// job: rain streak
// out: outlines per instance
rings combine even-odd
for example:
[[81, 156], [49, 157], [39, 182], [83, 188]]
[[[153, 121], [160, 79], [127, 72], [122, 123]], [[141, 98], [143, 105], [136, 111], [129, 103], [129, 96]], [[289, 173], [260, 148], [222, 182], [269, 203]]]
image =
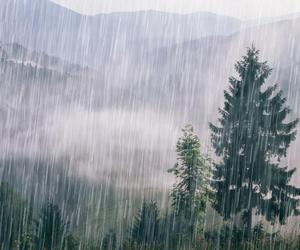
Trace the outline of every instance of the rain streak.
[[180, 14], [153, 10], [129, 11], [83, 15], [49, 0], [0, 0], [0, 250], [139, 250], [239, 249], [250, 250], [287, 250], [300, 248], [300, 134], [300, 63], [300, 13], [279, 16], [244, 19], [202, 11], [188, 14]]

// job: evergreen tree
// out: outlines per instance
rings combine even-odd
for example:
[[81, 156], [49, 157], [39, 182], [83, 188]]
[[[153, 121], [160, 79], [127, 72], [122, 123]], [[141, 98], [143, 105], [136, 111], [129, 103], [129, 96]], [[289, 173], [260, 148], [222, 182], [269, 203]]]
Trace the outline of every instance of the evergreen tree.
[[141, 208], [136, 217], [135, 220], [134, 224], [131, 231], [131, 240], [136, 243], [142, 247], [151, 246], [153, 246], [158, 243], [159, 235], [159, 210], [156, 203], [154, 202], [147, 203], [144, 201]]
[[104, 250], [113, 250], [117, 248], [117, 236], [115, 231], [111, 230], [104, 236], [104, 237], [102, 241], [102, 245], [101, 249]]
[[210, 124], [212, 143], [217, 155], [222, 157], [222, 162], [216, 165], [214, 176], [214, 187], [217, 191], [215, 206], [218, 212], [227, 219], [241, 212], [245, 223], [247, 232], [251, 232], [253, 210], [258, 214], [265, 215], [268, 221], [284, 223], [289, 215], [298, 213], [297, 207], [300, 201], [295, 196], [300, 194], [300, 190], [288, 184], [296, 169], [281, 168], [279, 164], [281, 159], [286, 156], [288, 147], [295, 138], [296, 134], [295, 128], [299, 119], [288, 122], [284, 122], [291, 111], [286, 104], [286, 98], [282, 97], [282, 92], [277, 90], [277, 85], [267, 87], [265, 83], [271, 73], [271, 69], [266, 62], [259, 62], [259, 51], [252, 46], [242, 60], [236, 63], [235, 68], [239, 77], [231, 77], [229, 91], [224, 91], [225, 103], [223, 109], [219, 109], [220, 116], [219, 120], [220, 126]]
[[[29, 235], [31, 220], [31, 211], [28, 203], [24, 201], [20, 195], [12, 188], [6, 183], [1, 183], [0, 186], [0, 249], [13, 249], [17, 245], [24, 239], [25, 235]], [[25, 246], [21, 249], [30, 249], [27, 243], [26, 248]]]
[[211, 196], [209, 181], [210, 181], [210, 166], [208, 157], [205, 156], [200, 153], [200, 142], [198, 136], [193, 131], [193, 127], [189, 125], [183, 129], [183, 136], [177, 141], [177, 148], [178, 160], [174, 167], [169, 170], [169, 172], [174, 174], [177, 180], [174, 186], [171, 194], [172, 202], [172, 207], [174, 211], [174, 220], [178, 232], [190, 242], [194, 240], [201, 213], [204, 214], [208, 200]]
[[65, 249], [67, 244], [67, 240], [69, 235], [68, 228], [68, 224], [64, 218], [58, 206], [50, 202], [42, 208], [39, 220], [36, 223], [36, 243], [37, 249], [45, 249], [49, 250], [56, 249]]
[[266, 233], [263, 225], [262, 222], [260, 222], [254, 226], [252, 232], [252, 241], [254, 245], [255, 245], [257, 249], [261, 248], [261, 247], [265, 242], [263, 241], [267, 239], [267, 233]]

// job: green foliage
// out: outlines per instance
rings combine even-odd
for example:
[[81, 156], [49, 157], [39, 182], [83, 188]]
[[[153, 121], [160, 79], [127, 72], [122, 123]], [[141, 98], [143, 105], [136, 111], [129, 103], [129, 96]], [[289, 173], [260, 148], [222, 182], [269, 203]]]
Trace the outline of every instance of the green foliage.
[[272, 233], [267, 232], [264, 228], [263, 223], [257, 223], [253, 228], [251, 234], [251, 238], [249, 238], [244, 230], [235, 226], [223, 225], [220, 230], [215, 230], [205, 233], [205, 242], [199, 245], [197, 249], [228, 249], [237, 250], [241, 249], [256, 250], [265, 250], [272, 249], [276, 250], [289, 249], [298, 249], [294, 243], [294, 245], [289, 242], [281, 236], [278, 232]]
[[212, 197], [212, 193], [210, 189], [211, 167], [210, 161], [208, 157], [201, 154], [200, 149], [200, 142], [198, 137], [194, 132], [192, 126], [188, 125], [183, 130], [183, 136], [177, 141], [177, 156], [178, 154], [177, 162], [174, 167], [169, 170], [170, 173], [173, 173], [176, 178], [176, 183], [175, 183], [171, 194], [174, 217], [174, 232], [180, 241], [185, 241], [190, 242], [194, 240], [197, 232], [198, 225], [203, 223], [200, 216], [204, 214], [208, 202]]
[[135, 243], [141, 247], [146, 248], [153, 247], [158, 244], [159, 244], [159, 226], [160, 222], [159, 217], [159, 210], [156, 203], [152, 201], [148, 203], [144, 201], [141, 208], [138, 213], [138, 214], [135, 219], [135, 221], [131, 230], [130, 237], [130, 241]]
[[39, 219], [36, 222], [35, 239], [36, 247], [39, 249], [76, 249], [76, 241], [70, 233], [68, 223], [62, 214], [62, 213], [58, 206], [50, 202], [44, 206], [41, 210]]
[[[0, 223], [1, 221], [0, 235], [1, 249], [13, 249], [16, 245], [24, 243], [24, 239], [26, 238], [30, 228], [31, 216], [30, 208], [26, 202], [22, 199], [20, 195], [13, 190], [7, 183], [1, 183], [0, 188]], [[23, 249], [30, 249], [29, 246], [25, 248], [25, 245]]]
[[117, 236], [115, 232], [116, 231], [110, 230], [104, 237], [102, 241], [102, 247], [100, 247], [104, 250], [113, 250], [117, 248]]
[[281, 159], [286, 156], [288, 147], [295, 138], [296, 134], [295, 128], [299, 120], [285, 122], [290, 110], [286, 105], [286, 98], [282, 98], [282, 91], [277, 91], [277, 86], [265, 86], [266, 80], [272, 72], [266, 62], [259, 62], [259, 52], [253, 46], [247, 50], [247, 55], [235, 65], [238, 77], [231, 77], [229, 91], [224, 92], [225, 101], [224, 108], [219, 110], [220, 116], [219, 120], [220, 126], [210, 124], [212, 143], [217, 155], [222, 157], [222, 162], [216, 165], [216, 169], [214, 173], [214, 187], [217, 193], [214, 205], [218, 212], [227, 219], [241, 212], [248, 231], [251, 231], [253, 208], [257, 214], [265, 215], [268, 221], [284, 223], [287, 217], [293, 214], [298, 214], [297, 207], [300, 201], [295, 197], [300, 194], [299, 189], [288, 184], [295, 170], [290, 170], [286, 167], [282, 169], [279, 165]]
[[25, 234], [19, 238], [20, 239], [14, 241], [13, 248], [13, 250], [27, 250], [34, 249], [33, 246], [33, 241], [32, 236], [29, 232], [28, 234]]
[[65, 246], [65, 250], [75, 250], [79, 249], [79, 239], [73, 235], [74, 234], [69, 233], [66, 238], [65, 243], [66, 241]]

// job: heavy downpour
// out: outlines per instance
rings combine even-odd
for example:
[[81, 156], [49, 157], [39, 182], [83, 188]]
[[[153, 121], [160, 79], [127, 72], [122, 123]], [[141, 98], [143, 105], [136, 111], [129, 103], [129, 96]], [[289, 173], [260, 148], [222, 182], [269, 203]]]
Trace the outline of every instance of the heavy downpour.
[[81, 0], [0, 0], [0, 250], [160, 250], [221, 249], [234, 250], [277, 250], [300, 249], [300, 0]]

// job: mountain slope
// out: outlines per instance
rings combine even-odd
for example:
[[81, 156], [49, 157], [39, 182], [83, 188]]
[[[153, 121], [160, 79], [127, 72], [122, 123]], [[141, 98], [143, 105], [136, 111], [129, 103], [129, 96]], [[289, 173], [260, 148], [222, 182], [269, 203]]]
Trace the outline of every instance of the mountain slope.
[[224, 35], [232, 33], [240, 29], [241, 22], [233, 18], [203, 12], [190, 15], [181, 15], [151, 11], [144, 11], [128, 13], [122, 13], [102, 14], [94, 16], [84, 16], [46, 0], [9, 0], [1, 2], [1, 22], [0, 40], [7, 42], [16, 42], [28, 48], [41, 51], [64, 58], [68, 60], [93, 65], [100, 65], [112, 60], [118, 55], [126, 55], [125, 51], [141, 51], [162, 46], [211, 35]]

